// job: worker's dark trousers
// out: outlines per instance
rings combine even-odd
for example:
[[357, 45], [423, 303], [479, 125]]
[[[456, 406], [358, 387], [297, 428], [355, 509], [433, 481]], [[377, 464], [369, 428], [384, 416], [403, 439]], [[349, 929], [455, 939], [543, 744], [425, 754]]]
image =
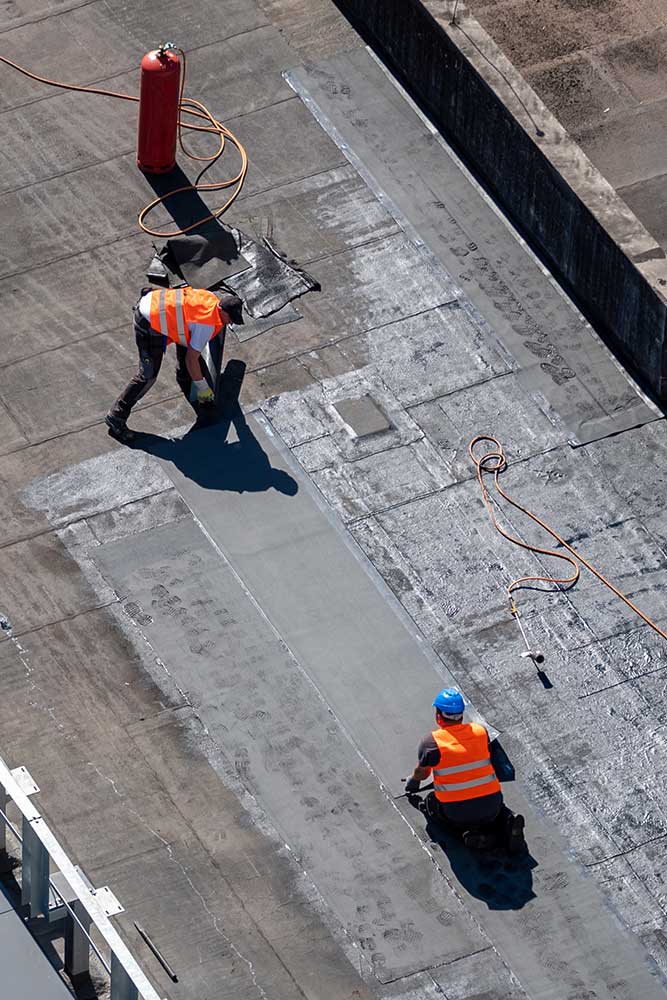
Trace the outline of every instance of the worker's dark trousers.
[[[133, 407], [152, 387], [158, 376], [164, 356], [164, 340], [162, 336], [153, 331], [147, 319], [140, 314], [137, 304], [133, 313], [134, 333], [139, 355], [139, 369], [118, 398], [108, 413], [126, 422]], [[188, 400], [191, 387], [191, 378], [185, 365], [186, 348], [177, 344], [176, 349], [177, 362], [176, 367], [176, 381]]]
[[500, 797], [499, 803], [486, 815], [481, 815], [474, 820], [461, 820], [451, 815], [447, 815], [447, 808], [437, 800], [435, 793], [431, 792], [428, 797], [427, 809], [430, 814], [445, 826], [456, 832], [472, 829], [494, 828], [499, 832], [505, 828], [514, 814]]

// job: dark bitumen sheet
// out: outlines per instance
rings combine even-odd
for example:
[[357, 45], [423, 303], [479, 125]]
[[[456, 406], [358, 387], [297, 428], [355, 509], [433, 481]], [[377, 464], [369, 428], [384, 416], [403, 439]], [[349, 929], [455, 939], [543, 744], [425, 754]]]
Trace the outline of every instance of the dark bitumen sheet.
[[268, 241], [261, 245], [235, 229], [238, 234], [243, 255], [250, 261], [251, 267], [229, 279], [226, 284], [243, 299], [248, 310], [253, 318], [264, 318], [276, 313], [292, 300], [319, 288], [318, 281], [303, 270], [284, 260]]
[[323, 63], [291, 70], [285, 77], [380, 198], [408, 228], [413, 227], [463, 290], [462, 299], [485, 317], [489, 336], [498, 338], [517, 361], [521, 383], [551, 417], [568, 429], [573, 443], [584, 443], [658, 418], [658, 414], [648, 407], [609, 359], [609, 353], [535, 260], [530, 260], [519, 242], [509, 239], [504, 222], [441, 144], [439, 138], [414, 112], [368, 51], [359, 49]]
[[195, 235], [173, 237], [167, 241], [167, 247], [188, 284], [194, 287], [212, 288], [225, 278], [244, 270], [251, 265], [240, 252], [240, 241], [234, 232], [227, 230], [221, 226], [222, 234], [218, 239]]
[[[500, 554], [480, 528], [479, 499], [464, 485], [464, 430], [472, 420], [509, 426], [513, 453], [529, 459], [516, 470], [534, 483], [564, 484], [553, 501], [572, 511], [588, 449], [555, 448], [563, 439], [517, 380], [523, 379], [452, 287], [418, 241], [403, 235], [279, 75], [296, 54], [251, 0], [201, 0], [160, 5], [108, 0], [5, 35], [16, 58], [57, 77], [66, 63], [80, 82], [120, 73], [113, 86], [132, 90], [147, 38], [158, 39], [166, 14], [178, 42], [194, 46], [192, 90], [231, 117], [253, 160], [246, 188], [229, 219], [261, 244], [264, 235], [312, 268], [324, 289], [299, 301], [304, 320], [242, 344], [253, 400], [334, 376], [334, 393], [279, 397], [299, 431], [295, 451], [351, 527], [397, 595], [493, 723], [513, 726], [517, 781], [507, 793], [522, 809], [521, 786], [558, 821], [584, 787], [589, 812], [569, 832], [600, 865], [584, 877], [540, 819], [527, 809], [529, 841], [539, 867], [476, 871], [430, 847], [422, 818], [400, 802], [410, 830], [363, 761], [374, 754], [392, 791], [430, 720], [429, 698], [414, 706], [411, 662], [401, 662], [386, 720], [372, 708], [385, 663], [357, 664], [344, 658], [347, 622], [322, 634], [337, 653], [322, 698], [270, 628], [267, 616], [296, 603], [289, 639], [303, 649], [315, 639], [298, 631], [315, 560], [295, 506], [296, 538], [263, 612], [244, 590], [235, 572], [190, 525], [155, 531], [168, 518], [188, 519], [157, 463], [111, 443], [101, 422], [112, 397], [137, 364], [127, 320], [150, 252], [150, 239], [136, 232], [136, 212], [151, 194], [135, 163], [135, 109], [79, 95], [55, 93], [6, 71], [2, 98], [11, 106], [1, 200], [7, 238], [0, 259], [6, 332], [0, 390], [1, 450], [21, 448], [2, 460], [4, 600], [27, 656], [0, 640], [4, 689], [1, 714], [7, 745], [24, 749], [43, 786], [68, 789], [67, 796], [51, 796], [50, 814], [85, 866], [112, 885], [129, 910], [119, 921], [132, 941], [132, 915], [143, 921], [182, 974], [178, 996], [295, 998], [317, 991], [327, 997], [434, 997], [434, 979], [451, 1000], [524, 998], [508, 967], [515, 967], [532, 998], [652, 997], [644, 964], [603, 905], [610, 898], [660, 962], [664, 856], [662, 753], [644, 754], [649, 732], [662, 726], [662, 675], [640, 682], [650, 708], [625, 687], [585, 713], [569, 692], [616, 681], [608, 662], [643, 664], [644, 658], [614, 639], [593, 666], [586, 651], [550, 658], [549, 670], [563, 693], [535, 691], [517, 655], [513, 623], [486, 598], [498, 592]], [[547, 332], [559, 326], [510, 244], [511, 235], [499, 228], [496, 254], [472, 252], [465, 243], [481, 240], [479, 193], [442, 164], [446, 183], [422, 220], [432, 236], [448, 196], [452, 268], [496, 327], [521, 333], [521, 317], [537, 315]], [[179, 483], [213, 537], [232, 533], [239, 570], [282, 558], [284, 549], [255, 545], [263, 519], [270, 536], [291, 506], [281, 494], [219, 492], [248, 487], [248, 462], [211, 434], [217, 448], [201, 456], [189, 441], [164, 466], [180, 461]], [[642, 514], [662, 515], [660, 479], [666, 442], [653, 425], [604, 443], [610, 465]], [[339, 434], [331, 401], [370, 393], [396, 427], [356, 442]], [[183, 420], [165, 372], [134, 424], [166, 435]], [[317, 572], [333, 577], [331, 536], [316, 529], [309, 543], [322, 549]], [[353, 696], [364, 703], [364, 730], [339, 724]], [[123, 585], [116, 591], [95, 575], [87, 544]], [[43, 478], [37, 511], [18, 495], [34, 476]], [[377, 982], [430, 963], [440, 963], [388, 989]], [[603, 847], [592, 835], [591, 810], [611, 829]], [[643, 441], [643, 488], [628, 474]], [[167, 697], [148, 678], [168, 684], [171, 670], [183, 686]], [[427, 135], [420, 148], [435, 173], [436, 140]], [[423, 189], [421, 175], [401, 183], [395, 197]], [[450, 655], [451, 619], [461, 623], [461, 648]], [[179, 722], [190, 714], [188, 688], [199, 716], [182, 732]], [[591, 642], [593, 633], [568, 627], [571, 642]], [[490, 284], [484, 259], [506, 284]], [[171, 228], [166, 212], [156, 211], [156, 225]], [[361, 129], [370, 109], [345, 125]], [[398, 146], [401, 130], [385, 118]]]
[[290, 302], [277, 311], [266, 317], [250, 318], [244, 319], [244, 325], [233, 327], [238, 341], [244, 342], [262, 334], [273, 328], [299, 321], [302, 317], [295, 307]]
[[[183, 236], [170, 239], [158, 250], [150, 265], [156, 265], [164, 271], [164, 281], [156, 279], [158, 283], [176, 287], [185, 283], [197, 288], [217, 289], [222, 283], [241, 297], [251, 317], [260, 320], [279, 312], [294, 299], [319, 287], [318, 282], [304, 271], [283, 259], [267, 240], [263, 246], [235, 228], [218, 227], [227, 236], [213, 239], [202, 236]], [[280, 322], [261, 323], [251, 336], [299, 318], [298, 313], [281, 318]]]

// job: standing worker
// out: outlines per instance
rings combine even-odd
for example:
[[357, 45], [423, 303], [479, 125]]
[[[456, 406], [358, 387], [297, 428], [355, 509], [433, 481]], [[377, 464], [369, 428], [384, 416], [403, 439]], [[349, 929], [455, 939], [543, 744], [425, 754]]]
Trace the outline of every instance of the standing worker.
[[208, 342], [220, 333], [228, 323], [243, 324], [242, 301], [237, 295], [225, 292], [218, 295], [210, 291], [187, 286], [177, 289], [159, 289], [143, 288], [133, 312], [135, 338], [139, 354], [139, 370], [115, 402], [105, 419], [110, 435], [123, 443], [131, 443], [136, 435], [127, 426], [127, 420], [133, 407], [149, 390], [156, 381], [166, 348], [171, 341], [176, 345], [176, 380], [187, 399], [194, 383], [200, 407], [214, 409], [214, 395], [201, 370], [200, 354]]
[[513, 814], [504, 803], [500, 783], [491, 762], [488, 732], [482, 724], [462, 721], [465, 705], [462, 695], [455, 689], [443, 689], [436, 697], [433, 703], [437, 728], [421, 741], [418, 751], [418, 764], [405, 786], [406, 793], [419, 792], [420, 783], [433, 773], [434, 797], [427, 803], [431, 812], [447, 826], [459, 832], [468, 846], [477, 846], [475, 835], [486, 831], [497, 833], [512, 854], [525, 848], [523, 816]]

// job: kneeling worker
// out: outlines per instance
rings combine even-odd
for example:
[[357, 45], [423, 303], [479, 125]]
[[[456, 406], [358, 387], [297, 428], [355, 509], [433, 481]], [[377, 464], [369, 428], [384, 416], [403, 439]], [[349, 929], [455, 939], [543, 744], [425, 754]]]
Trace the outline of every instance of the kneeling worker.
[[208, 342], [220, 333], [227, 323], [242, 324], [242, 300], [235, 295], [227, 292], [218, 295], [210, 291], [187, 286], [179, 289], [143, 289], [133, 312], [135, 339], [139, 354], [139, 369], [112, 407], [105, 419], [110, 434], [123, 443], [130, 443], [135, 435], [126, 425], [132, 408], [149, 390], [156, 381], [167, 345], [171, 342], [175, 343], [177, 357], [176, 380], [188, 399], [192, 384], [196, 389], [198, 402], [206, 407], [213, 405], [214, 395], [201, 370], [200, 354]]
[[501, 836], [510, 852], [516, 852], [524, 848], [524, 818], [520, 815], [514, 815], [504, 803], [500, 783], [491, 762], [488, 732], [482, 724], [462, 721], [465, 705], [462, 695], [456, 689], [445, 689], [438, 694], [433, 703], [437, 728], [422, 740], [418, 750], [419, 763], [405, 785], [406, 793], [419, 791], [420, 782], [433, 774], [434, 793], [436, 814], [448, 827], [458, 829], [462, 835], [467, 831], [492, 830]]

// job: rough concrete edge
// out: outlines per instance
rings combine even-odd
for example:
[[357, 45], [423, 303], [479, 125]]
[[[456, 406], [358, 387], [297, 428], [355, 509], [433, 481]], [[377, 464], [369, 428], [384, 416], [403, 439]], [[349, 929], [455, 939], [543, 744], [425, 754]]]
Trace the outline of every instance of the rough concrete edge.
[[[660, 277], [665, 278], [667, 292], [667, 259], [662, 248], [542, 101], [511, 61], [507, 58], [477, 21], [466, 12], [463, 18], [460, 5], [455, 24], [451, 24], [454, 4], [447, 0], [421, 0], [422, 4], [491, 87], [585, 205], [609, 233], [651, 285], [655, 285]], [[667, 293], [655, 287], [656, 294], [667, 301]], [[543, 136], [536, 135], [535, 122], [543, 132]]]
[[[628, 273], [635, 272], [662, 314], [658, 329], [652, 335], [661, 356], [660, 371], [649, 369], [626, 348], [624, 338], [602, 320], [608, 334], [645, 383], [661, 398], [667, 398], [667, 359], [664, 354], [667, 335], [667, 260], [663, 249], [544, 104], [521, 74], [480, 25], [457, 0], [404, 0], [406, 16], [421, 7], [429, 15], [434, 31], [440, 31], [502, 104], [526, 136], [574, 195], [583, 210], [589, 214], [626, 259]], [[411, 82], [409, 68], [398, 63], [395, 53], [388, 50], [372, 21], [377, 5], [367, 0], [335, 0], [338, 6], [365, 30], [410, 86]], [[601, 320], [595, 302], [572, 282], [568, 282], [581, 304]], [[517, 218], [519, 223], [538, 248], [548, 252], [525, 219]], [[434, 111], [433, 102], [416, 86], [413, 91]], [[565, 276], [565, 271], [553, 256], [557, 271]], [[504, 207], [516, 218], [516, 214], [507, 203]], [[462, 144], [462, 152], [467, 156], [470, 151]], [[469, 157], [472, 166], [477, 167], [473, 157]], [[495, 188], [501, 202], [503, 194]]]

